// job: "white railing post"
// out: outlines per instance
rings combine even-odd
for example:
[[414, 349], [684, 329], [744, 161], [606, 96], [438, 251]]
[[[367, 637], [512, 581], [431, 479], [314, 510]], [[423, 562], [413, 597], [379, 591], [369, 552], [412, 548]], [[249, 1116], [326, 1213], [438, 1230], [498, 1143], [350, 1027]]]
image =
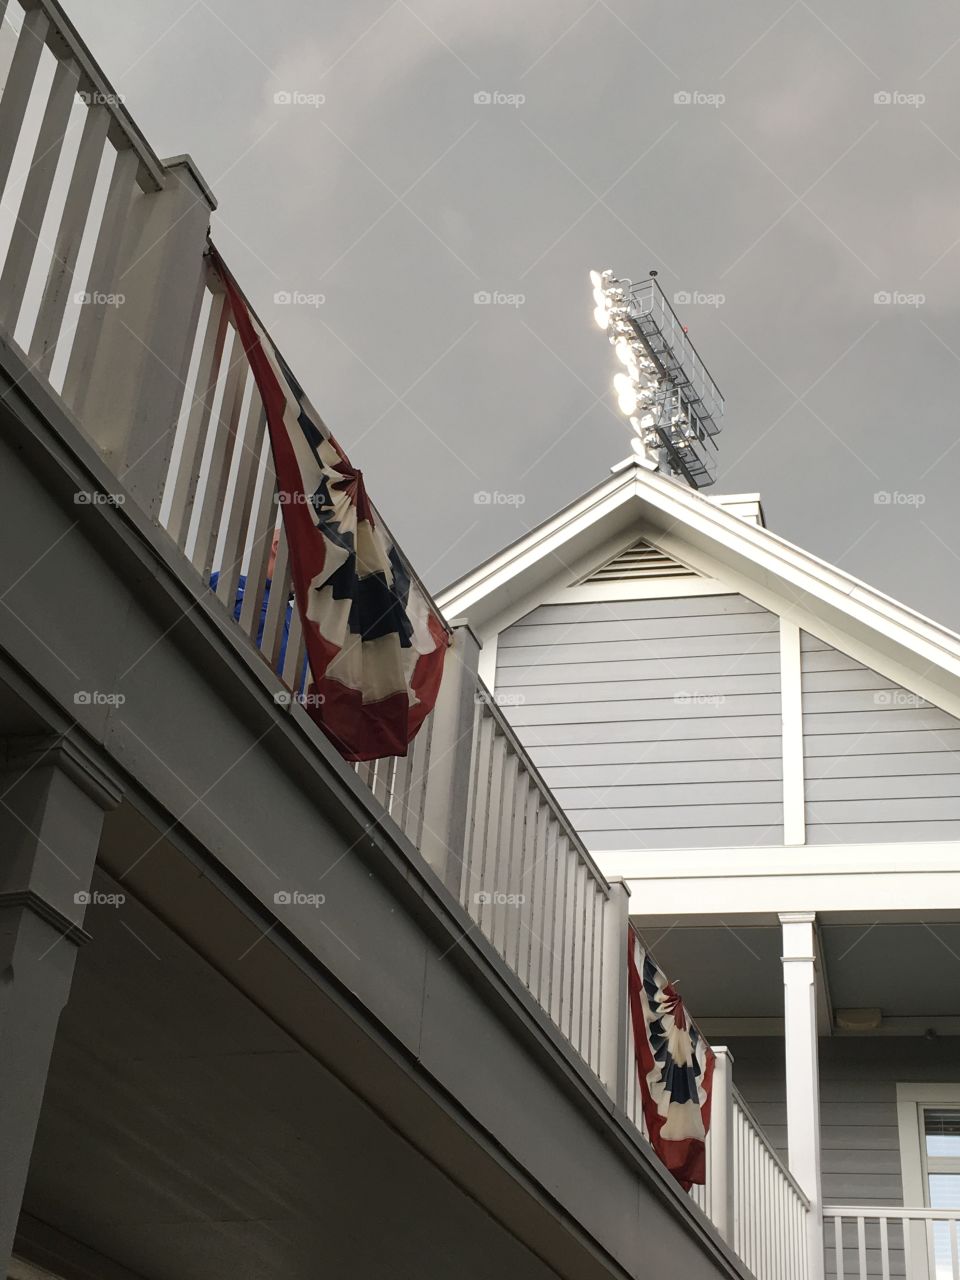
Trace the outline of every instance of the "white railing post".
[[625, 1111], [628, 1097], [628, 1053], [629, 1017], [627, 975], [627, 946], [629, 926], [629, 888], [622, 880], [610, 880], [610, 892], [603, 904], [603, 941], [600, 995], [600, 1036], [598, 1070], [599, 1077], [620, 1110]]
[[815, 915], [812, 911], [780, 914], [782, 924], [788, 1150], [789, 1169], [809, 1200], [808, 1229], [809, 1233], [808, 1280], [822, 1280], [824, 1267], [821, 1178], [817, 1020]]
[[204, 255], [210, 213], [216, 202], [188, 157], [166, 163], [163, 191], [135, 191], [125, 215], [122, 243], [110, 283], [96, 282], [105, 294], [85, 304], [103, 309], [89, 378], [71, 405], [79, 421], [124, 485], [150, 515], [158, 515], [199, 316], [206, 274]]
[[715, 1060], [712, 1089], [708, 1176], [710, 1189], [709, 1205], [711, 1219], [724, 1240], [733, 1247], [735, 1229], [734, 1218], [735, 1207], [733, 1073], [733, 1055], [726, 1046], [713, 1046]]
[[453, 643], [446, 654], [441, 688], [432, 714], [433, 722], [430, 754], [426, 766], [420, 851], [453, 894], [459, 899], [466, 842], [471, 766], [474, 749], [474, 729], [479, 717], [477, 698], [477, 677], [480, 643], [467, 625], [454, 627]]

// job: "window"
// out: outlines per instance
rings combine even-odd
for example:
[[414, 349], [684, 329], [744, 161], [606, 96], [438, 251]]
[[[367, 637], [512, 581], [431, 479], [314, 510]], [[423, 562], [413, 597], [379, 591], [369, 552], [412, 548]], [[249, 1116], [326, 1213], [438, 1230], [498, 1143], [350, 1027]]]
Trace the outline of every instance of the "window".
[[921, 1106], [924, 1138], [925, 1189], [925, 1203], [934, 1208], [960, 1208], [960, 1106], [951, 1108]]
[[[899, 1135], [904, 1205], [911, 1208], [960, 1209], [960, 1084], [897, 1085]], [[950, 1230], [946, 1222], [933, 1224], [931, 1235], [925, 1238], [917, 1223], [912, 1229], [915, 1246], [929, 1245], [930, 1273], [936, 1279], [953, 1276]]]

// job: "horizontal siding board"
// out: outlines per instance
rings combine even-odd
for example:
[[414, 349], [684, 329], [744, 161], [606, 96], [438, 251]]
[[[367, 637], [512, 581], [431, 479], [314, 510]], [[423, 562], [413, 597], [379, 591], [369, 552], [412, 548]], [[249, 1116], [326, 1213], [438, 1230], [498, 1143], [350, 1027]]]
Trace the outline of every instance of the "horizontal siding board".
[[757, 613], [717, 615], [709, 618], [693, 617], [659, 618], [647, 620], [625, 620], [614, 616], [611, 610], [607, 617], [591, 621], [553, 623], [512, 627], [500, 635], [498, 646], [549, 646], [554, 643], [571, 642], [571, 637], [575, 635], [574, 643], [587, 644], [616, 641], [631, 641], [642, 644], [646, 639], [725, 636], [748, 636], [756, 633], [771, 634], [777, 625], [770, 615]]
[[695, 805], [640, 808], [567, 809], [568, 816], [577, 828], [585, 832], [654, 827], [665, 829], [721, 828], [736, 825], [758, 825], [779, 823], [782, 817], [782, 806], [777, 803], [739, 804], [725, 805]]
[[894, 823], [884, 822], [855, 822], [826, 824], [808, 818], [807, 843], [811, 845], [857, 843], [911, 842], [916, 843], [960, 840], [960, 822], [919, 820], [911, 822]]
[[[916, 822], [918, 806], [916, 800], [882, 799], [874, 799], [866, 801], [825, 801], [815, 802], [807, 806], [809, 821], [825, 823], [866, 822], [888, 823]], [[923, 822], [960, 821], [960, 799], [940, 797], [923, 797]]]
[[566, 624], [593, 621], [604, 616], [614, 616], [629, 621], [641, 620], [646, 621], [662, 618], [711, 617], [721, 615], [761, 614], [770, 617], [769, 613], [760, 606], [740, 595], [708, 595], [703, 596], [585, 603], [539, 606], [513, 625], [520, 631], [526, 626], [559, 623]]
[[843, 712], [870, 713], [878, 718], [894, 715], [899, 711], [921, 711], [926, 713], [924, 727], [935, 727], [939, 722], [948, 728], [954, 723], [952, 717], [927, 703], [915, 695], [894, 688], [889, 690], [867, 688], [834, 690], [822, 692], [804, 690], [803, 709], [806, 717], [813, 720], [819, 715]]
[[862, 665], [855, 660], [835, 649], [825, 648], [819, 650], [803, 652], [803, 673], [816, 673], [846, 670], [850, 671], [863, 669]]
[[[598, 766], [652, 763], [688, 762], [709, 764], [735, 761], [737, 757], [732, 756], [730, 735], [679, 740], [671, 738], [645, 736], [629, 742], [604, 742], [532, 744], [528, 730], [525, 734], [526, 746], [538, 768], [545, 769], [551, 766], [574, 767], [594, 764]], [[780, 739], [771, 732], [769, 736], [762, 737], [752, 736], [749, 740], [749, 754], [743, 757], [746, 762], [781, 761]], [[779, 722], [775, 722], [770, 729], [779, 728]]]
[[660, 806], [672, 806], [683, 812], [695, 810], [705, 805], [746, 804], [761, 802], [779, 804], [782, 799], [782, 784], [778, 779], [768, 779], [763, 781], [700, 783], [694, 788], [684, 783], [673, 783], [638, 785], [605, 785], [598, 787], [578, 785], [556, 789], [555, 793], [566, 810], [605, 809], [615, 808], [619, 810]]
[[944, 712], [915, 708], [897, 708], [886, 709], [876, 708], [861, 711], [849, 710], [803, 715], [803, 727], [805, 736], [845, 733], [861, 737], [861, 746], [865, 751], [871, 749], [873, 745], [862, 740], [867, 735], [883, 735], [890, 732], [921, 731], [931, 732], [931, 718], [935, 718], [934, 730], [938, 733], [952, 730], [957, 723]]
[[615, 851], [621, 849], [659, 849], [714, 848], [721, 850], [726, 848], [762, 846], [783, 843], [783, 830], [778, 818], [777, 824], [762, 824], [747, 826], [727, 826], [712, 828], [686, 828], [668, 829], [625, 827], [610, 831], [580, 832], [589, 849], [595, 852]]
[[512, 628], [498, 636], [497, 668], [513, 666], [536, 666], [550, 662], [563, 663], [600, 662], [657, 658], [667, 660], [677, 658], [703, 656], [713, 660], [719, 655], [739, 655], [743, 653], [779, 652], [779, 638], [775, 632], [759, 632], [751, 635], [747, 641], [740, 635], [690, 635], [679, 637], [646, 637], [587, 644], [572, 641], [573, 630], [548, 645], [526, 643], [518, 644], [511, 641], [514, 633]]
[[708, 657], [700, 656], [679, 658], [675, 655], [659, 658], [641, 658], [613, 661], [596, 660], [573, 663], [556, 663], [548, 660], [549, 654], [541, 655], [536, 665], [498, 666], [496, 689], [509, 688], [515, 685], [564, 684], [571, 681], [585, 684], [614, 681], [633, 682], [672, 679], [754, 675], [779, 675], [779, 655], [773, 650], [768, 652], [755, 652]]
[[915, 774], [906, 776], [889, 775], [877, 777], [831, 777], [808, 780], [806, 791], [808, 802], [843, 800], [848, 801], [869, 801], [882, 799], [899, 800], [912, 800], [930, 798], [960, 798], [960, 776], [953, 774], [927, 775]]
[[900, 689], [895, 683], [871, 671], [864, 669], [844, 670], [811, 671], [804, 675], [803, 687], [806, 692], [828, 693], [859, 689], [888, 692]]
[[[646, 703], [660, 699], [679, 699], [683, 705], [712, 706], [712, 699], [755, 693], [779, 695], [779, 674], [748, 675], [732, 672], [710, 677], [684, 676], [636, 681], [574, 682], [523, 685], [523, 692], [513, 695], [523, 699], [518, 705], [581, 704], [642, 701]], [[498, 683], [497, 692], [508, 690]]]
[[571, 723], [562, 725], [544, 723], [532, 725], [520, 723], [515, 714], [523, 708], [506, 707], [504, 711], [516, 726], [525, 746], [595, 743], [631, 743], [715, 739], [719, 738], [725, 742], [728, 754], [733, 754], [739, 741], [745, 754], [751, 754], [750, 745], [754, 739], [776, 736], [780, 733], [780, 714], [744, 716], [735, 723], [726, 718], [715, 720], [691, 718], [674, 720]]
[[560, 766], [540, 765], [540, 770], [551, 791], [581, 787], [611, 787], [615, 789], [654, 785], [662, 783], [684, 785], [779, 780], [782, 773], [782, 760], [780, 756], [769, 760], [745, 759], [719, 759], [711, 761], [683, 761], [622, 764], [617, 769], [604, 764], [585, 764], [578, 766]]
[[904, 753], [919, 755], [931, 751], [960, 751], [960, 728], [944, 730], [938, 730], [935, 736], [924, 730], [897, 730], [874, 735], [865, 741], [862, 734], [851, 731], [810, 736], [805, 739], [805, 754], [808, 759], [833, 756], [841, 756], [845, 759], [861, 758], [867, 760], [878, 755]]
[[723, 697], [722, 704], [691, 697], [687, 702], [679, 698], [636, 699], [599, 703], [590, 702], [554, 705], [519, 703], [509, 707], [510, 719], [516, 725], [559, 725], [574, 724], [582, 727], [592, 723], [620, 724], [625, 722], [636, 725], [652, 721], [658, 724], [665, 720], [714, 723], [730, 724], [731, 733], [737, 732], [736, 720], [770, 716], [779, 717], [780, 705], [779, 694], [736, 694]]
[[960, 751], [925, 751], [912, 753], [893, 752], [885, 754], [879, 753], [868, 755], [846, 755], [808, 758], [805, 765], [805, 774], [810, 783], [819, 779], [899, 778], [917, 775], [925, 775], [932, 778], [942, 775], [954, 776], [960, 772]]

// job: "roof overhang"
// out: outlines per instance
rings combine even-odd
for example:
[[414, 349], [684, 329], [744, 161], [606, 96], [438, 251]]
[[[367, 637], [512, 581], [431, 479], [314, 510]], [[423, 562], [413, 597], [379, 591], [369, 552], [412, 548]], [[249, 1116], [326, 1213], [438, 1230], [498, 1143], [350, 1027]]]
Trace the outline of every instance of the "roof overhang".
[[789, 619], [955, 715], [960, 715], [960, 636], [797, 547], [735, 511], [746, 495], [735, 495], [730, 508], [674, 480], [632, 463], [442, 592], [438, 602], [449, 620], [466, 619], [481, 638], [493, 635], [552, 594], [579, 580], [603, 557], [641, 537], [710, 578], [718, 579], [762, 606]]

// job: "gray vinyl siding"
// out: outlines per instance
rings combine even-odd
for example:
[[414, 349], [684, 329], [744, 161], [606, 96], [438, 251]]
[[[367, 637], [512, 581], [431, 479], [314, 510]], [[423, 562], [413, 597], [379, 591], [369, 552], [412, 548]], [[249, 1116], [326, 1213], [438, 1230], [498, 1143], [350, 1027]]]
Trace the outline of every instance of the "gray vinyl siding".
[[960, 838], [960, 722], [817, 638], [801, 633], [807, 840], [809, 844], [912, 840], [927, 841]]
[[782, 839], [782, 779], [778, 618], [740, 595], [541, 606], [502, 633], [498, 640], [496, 694], [518, 735], [588, 846], [597, 850], [638, 847], [703, 847], [779, 843]]
[[[900, 1206], [903, 1202], [896, 1100], [896, 1083], [960, 1083], [960, 1038], [855, 1037], [820, 1040], [821, 1148], [823, 1200], [825, 1204]], [[783, 1161], [787, 1160], [787, 1143], [783, 1039], [752, 1038], [727, 1041], [734, 1055], [734, 1081]], [[867, 1232], [868, 1273], [880, 1277], [879, 1228], [874, 1224]], [[891, 1278], [904, 1275], [902, 1243], [898, 1227], [891, 1226]], [[855, 1237], [848, 1223], [844, 1235], [845, 1275], [858, 1275]], [[831, 1234], [827, 1240], [827, 1276], [837, 1275]]]

